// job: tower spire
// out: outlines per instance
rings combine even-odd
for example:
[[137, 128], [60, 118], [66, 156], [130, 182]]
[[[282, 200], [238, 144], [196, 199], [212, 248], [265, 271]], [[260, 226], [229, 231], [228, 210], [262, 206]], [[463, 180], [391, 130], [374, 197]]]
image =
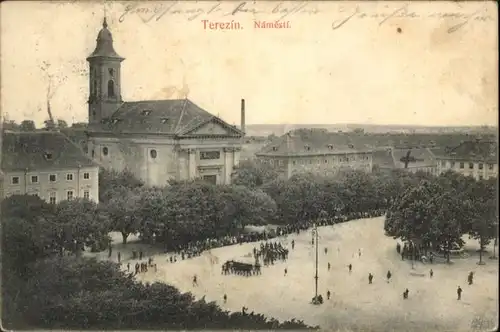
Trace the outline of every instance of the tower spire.
[[106, 4], [104, 4], [104, 13], [103, 24], [103, 28], [107, 28], [108, 24], [107, 26], [106, 15]]

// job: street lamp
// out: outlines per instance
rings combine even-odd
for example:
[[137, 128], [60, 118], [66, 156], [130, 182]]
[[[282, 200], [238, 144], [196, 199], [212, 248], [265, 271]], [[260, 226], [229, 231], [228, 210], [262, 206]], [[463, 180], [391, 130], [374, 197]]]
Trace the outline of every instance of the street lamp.
[[315, 223], [314, 226], [312, 233], [313, 233], [313, 240], [315, 236], [315, 240], [316, 238], [315, 245], [315, 278], [314, 276], [315, 282], [315, 295], [312, 302], [313, 304], [317, 305], [321, 304], [318, 298], [318, 278], [319, 280], [318, 273], [318, 236], [317, 223]]

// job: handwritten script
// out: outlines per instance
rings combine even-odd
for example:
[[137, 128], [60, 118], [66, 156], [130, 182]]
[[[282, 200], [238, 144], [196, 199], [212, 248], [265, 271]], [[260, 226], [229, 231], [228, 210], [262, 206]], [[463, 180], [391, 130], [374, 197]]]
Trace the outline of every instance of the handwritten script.
[[314, 2], [280, 2], [276, 4], [268, 2], [228, 2], [206, 3], [176, 1], [172, 2], [149, 3], [141, 2], [130, 2], [126, 4], [124, 10], [119, 17], [119, 22], [123, 22], [129, 15], [137, 15], [145, 23], [158, 21], [167, 16], [174, 16], [185, 17], [188, 21], [207, 16], [232, 18], [244, 15], [251, 15], [255, 18], [259, 16], [264, 16], [268, 19], [275, 20], [282, 20], [286, 17], [297, 15], [326, 15], [332, 18], [331, 29], [337, 30], [358, 20], [375, 20], [380, 26], [393, 19], [417, 19], [454, 20], [448, 29], [448, 33], [452, 33], [464, 27], [472, 21], [481, 22], [495, 20], [488, 12], [486, 6], [465, 9], [457, 2], [456, 10], [440, 11], [432, 11], [432, 4], [428, 4], [425, 11], [413, 9], [410, 4], [405, 4], [396, 9], [394, 5], [387, 5], [382, 8], [372, 9], [368, 6], [340, 6], [333, 10]]
[[189, 22], [201, 16], [233, 16], [245, 14], [260, 15], [273, 15], [275, 20], [281, 20], [288, 16], [296, 14], [314, 14], [319, 13], [318, 9], [311, 6], [309, 2], [295, 2], [287, 4], [282, 1], [270, 9], [266, 9], [253, 2], [241, 2], [237, 3], [227, 2], [221, 2], [203, 5], [193, 3], [177, 1], [176, 2], [162, 3], [148, 5], [143, 2], [134, 2], [127, 4], [125, 10], [119, 18], [119, 22], [123, 22], [128, 15], [135, 14], [139, 16], [145, 24], [151, 21], [158, 21], [168, 15], [176, 15], [186, 17]]
[[494, 19], [487, 13], [487, 9], [484, 6], [478, 9], [471, 11], [460, 11], [434, 12], [422, 13], [411, 10], [409, 4], [406, 4], [390, 12], [379, 11], [375, 12], [369, 12], [361, 10], [359, 6], [349, 12], [339, 19], [332, 22], [332, 29], [336, 30], [342, 27], [351, 21], [355, 21], [357, 19], [365, 19], [369, 18], [378, 20], [379, 26], [394, 18], [413, 19], [453, 19], [456, 23], [452, 24], [448, 29], [448, 33], [453, 33], [465, 26], [471, 21], [488, 21]]

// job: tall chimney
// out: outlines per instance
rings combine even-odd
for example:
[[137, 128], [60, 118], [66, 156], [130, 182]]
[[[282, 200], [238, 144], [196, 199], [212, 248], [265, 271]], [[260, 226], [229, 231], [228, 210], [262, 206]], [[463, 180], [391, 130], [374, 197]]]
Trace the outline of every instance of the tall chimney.
[[245, 135], [245, 129], [246, 131], [245, 124], [245, 99], [241, 99], [241, 126], [240, 128], [243, 133], [244, 137]]

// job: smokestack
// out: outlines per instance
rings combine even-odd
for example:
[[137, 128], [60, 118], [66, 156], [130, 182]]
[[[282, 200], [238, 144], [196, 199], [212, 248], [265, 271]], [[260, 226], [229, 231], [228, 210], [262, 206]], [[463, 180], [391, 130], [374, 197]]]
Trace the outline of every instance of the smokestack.
[[245, 124], [245, 99], [241, 99], [241, 126], [240, 128], [241, 130], [244, 134], [245, 136], [245, 129], [246, 131]]

